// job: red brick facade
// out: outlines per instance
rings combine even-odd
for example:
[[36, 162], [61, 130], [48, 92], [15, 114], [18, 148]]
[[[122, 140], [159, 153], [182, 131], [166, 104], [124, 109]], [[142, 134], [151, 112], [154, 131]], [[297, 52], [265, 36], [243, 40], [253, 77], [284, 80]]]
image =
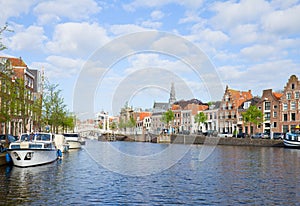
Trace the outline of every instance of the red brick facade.
[[289, 79], [285, 87], [284, 88], [283, 95], [280, 100], [280, 112], [281, 110], [280, 118], [280, 122], [279, 126], [283, 132], [293, 131], [296, 126], [296, 125], [300, 125], [300, 82], [296, 76], [292, 75]]

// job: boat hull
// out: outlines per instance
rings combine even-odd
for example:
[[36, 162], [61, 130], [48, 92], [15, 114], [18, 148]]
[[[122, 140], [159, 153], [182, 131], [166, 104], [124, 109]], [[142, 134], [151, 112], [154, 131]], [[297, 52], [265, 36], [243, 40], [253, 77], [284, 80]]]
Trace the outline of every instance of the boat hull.
[[68, 146], [69, 144], [69, 149], [81, 149], [81, 143], [78, 141], [74, 141], [70, 140], [68, 141], [67, 139]]
[[284, 141], [283, 142], [286, 147], [295, 148], [300, 148], [300, 142], [298, 141], [293, 141], [284, 139]]
[[58, 157], [57, 150], [55, 149], [22, 149], [14, 150], [8, 149], [7, 153], [8, 152], [12, 160], [14, 165], [20, 167], [27, 167], [41, 165], [50, 163], [56, 161]]

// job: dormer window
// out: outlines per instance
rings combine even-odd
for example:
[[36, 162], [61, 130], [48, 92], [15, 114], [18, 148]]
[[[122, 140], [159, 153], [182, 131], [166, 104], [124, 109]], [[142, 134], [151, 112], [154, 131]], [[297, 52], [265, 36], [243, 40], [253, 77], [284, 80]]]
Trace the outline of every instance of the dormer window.
[[225, 101], [228, 102], [229, 100], [229, 96], [227, 94], [225, 97]]

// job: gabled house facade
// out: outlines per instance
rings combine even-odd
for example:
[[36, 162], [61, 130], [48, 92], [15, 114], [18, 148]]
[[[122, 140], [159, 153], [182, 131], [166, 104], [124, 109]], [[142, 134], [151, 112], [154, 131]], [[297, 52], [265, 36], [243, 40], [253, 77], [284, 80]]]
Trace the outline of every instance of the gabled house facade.
[[223, 96], [223, 97], [221, 101], [219, 112], [219, 133], [226, 133], [233, 134], [234, 131], [238, 131], [242, 130], [243, 126], [243, 122], [239, 120], [240, 113], [239, 112], [239, 107], [246, 101], [251, 99], [252, 97], [251, 90], [247, 91], [241, 91], [230, 89], [227, 85]]
[[212, 103], [207, 110], [204, 110], [203, 112], [206, 116], [207, 117], [206, 126], [206, 130], [211, 130], [218, 131], [219, 127], [219, 123], [218, 116], [220, 104], [221, 103], [219, 100], [218, 102]]
[[257, 127], [255, 128], [255, 132], [264, 133], [266, 133], [271, 137], [274, 132], [280, 132], [281, 130], [280, 125], [279, 127], [280, 117], [280, 99], [283, 95], [280, 93], [273, 92], [272, 89], [266, 89], [268, 90], [263, 90], [262, 96], [260, 100], [256, 105], [262, 112], [263, 114], [263, 123]]
[[280, 121], [279, 126], [284, 133], [291, 131], [294, 131], [296, 126], [300, 124], [300, 82], [296, 75], [292, 75], [289, 79], [284, 88], [283, 94], [281, 98], [280, 99], [280, 103], [279, 105], [281, 113], [280, 116]]

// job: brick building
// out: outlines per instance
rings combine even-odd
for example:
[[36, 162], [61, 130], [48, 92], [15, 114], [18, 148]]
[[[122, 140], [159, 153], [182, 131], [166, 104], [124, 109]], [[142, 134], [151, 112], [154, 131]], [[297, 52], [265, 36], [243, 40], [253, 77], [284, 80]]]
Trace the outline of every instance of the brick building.
[[272, 89], [263, 90], [263, 92], [260, 101], [255, 105], [262, 111], [264, 119], [262, 124], [257, 127], [254, 131], [257, 132], [266, 133], [270, 135], [274, 132], [281, 132], [281, 129], [279, 125], [280, 119], [280, 106], [279, 108], [280, 103], [280, 99], [283, 95], [280, 93], [273, 92]]
[[233, 134], [234, 130], [238, 131], [242, 130], [243, 126], [242, 121], [239, 121], [239, 115], [240, 117], [239, 108], [245, 101], [252, 99], [252, 97], [251, 90], [247, 91], [241, 91], [230, 89], [229, 89], [227, 85], [223, 96], [223, 97], [221, 101], [219, 112], [219, 133], [228, 133]]
[[290, 131], [294, 131], [295, 127], [300, 124], [300, 82], [296, 76], [292, 75], [289, 79], [284, 89], [282, 97], [280, 99], [280, 103], [279, 105], [281, 113], [280, 116], [280, 121], [279, 126], [284, 133]]
[[[0, 133], [10, 133], [14, 135], [28, 131], [36, 130], [33, 117], [38, 115], [34, 115], [34, 99], [35, 88], [34, 86], [38, 81], [34, 73], [30, 70], [26, 64], [21, 58], [7, 57], [0, 57], [1, 67], [1, 89], [0, 104], [2, 117], [5, 112], [7, 116], [6, 120], [1, 120]], [[41, 98], [41, 95], [37, 95], [37, 97]], [[41, 111], [41, 108], [38, 110]]]

